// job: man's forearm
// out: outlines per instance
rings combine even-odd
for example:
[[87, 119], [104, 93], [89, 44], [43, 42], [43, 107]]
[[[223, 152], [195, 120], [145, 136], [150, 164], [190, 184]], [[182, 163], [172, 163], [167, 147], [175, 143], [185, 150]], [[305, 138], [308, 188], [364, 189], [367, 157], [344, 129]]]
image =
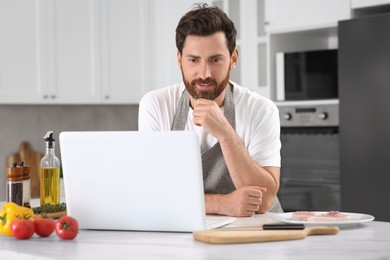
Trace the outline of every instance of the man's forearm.
[[253, 160], [244, 146], [238, 136], [235, 132], [231, 132], [219, 140], [223, 154], [233, 182], [237, 188], [250, 185], [255, 185], [267, 188], [268, 192], [277, 189], [279, 176], [275, 176], [264, 168], [257, 164], [257, 162]]
[[260, 212], [265, 212], [272, 204], [279, 187], [279, 169], [276, 167], [262, 167], [253, 160], [237, 135], [234, 130], [228, 132], [222, 137], [219, 140], [224, 157], [231, 177], [234, 184], [237, 189], [246, 186], [257, 186], [267, 188], [263, 201], [264, 204], [260, 207]]
[[264, 189], [254, 186], [246, 186], [238, 189], [228, 194], [206, 194], [205, 198], [206, 208], [206, 214], [214, 214], [236, 216], [242, 217], [247, 216], [251, 216], [260, 210], [262, 203]]

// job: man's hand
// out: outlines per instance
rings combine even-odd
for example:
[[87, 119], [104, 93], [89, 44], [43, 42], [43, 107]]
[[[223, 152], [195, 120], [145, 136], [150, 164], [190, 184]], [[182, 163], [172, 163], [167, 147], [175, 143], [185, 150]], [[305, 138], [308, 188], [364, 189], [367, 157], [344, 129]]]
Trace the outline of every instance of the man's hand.
[[213, 101], [205, 99], [198, 99], [195, 104], [193, 108], [193, 123], [199, 126], [203, 126], [207, 132], [217, 138], [227, 131], [229, 129], [230, 125], [217, 103]]
[[261, 204], [262, 204], [263, 192], [266, 192], [267, 189], [256, 186], [246, 186], [241, 188], [240, 188], [229, 194], [223, 195], [206, 195], [206, 212], [210, 214], [216, 214], [233, 216], [240, 217], [249, 217], [254, 215], [258, 211]]

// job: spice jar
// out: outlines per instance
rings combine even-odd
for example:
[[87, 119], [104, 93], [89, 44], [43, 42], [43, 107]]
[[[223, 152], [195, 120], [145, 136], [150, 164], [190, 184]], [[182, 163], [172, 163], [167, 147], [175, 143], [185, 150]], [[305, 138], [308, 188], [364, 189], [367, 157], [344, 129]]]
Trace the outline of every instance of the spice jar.
[[26, 165], [22, 162], [21, 165], [23, 168], [23, 206], [26, 207], [30, 208], [31, 194], [31, 185], [30, 170], [30, 166]]
[[21, 206], [23, 206], [23, 167], [18, 167], [16, 163], [12, 163], [12, 167], [7, 167], [6, 171], [7, 185], [7, 194], [6, 198], [7, 202], [13, 202]]

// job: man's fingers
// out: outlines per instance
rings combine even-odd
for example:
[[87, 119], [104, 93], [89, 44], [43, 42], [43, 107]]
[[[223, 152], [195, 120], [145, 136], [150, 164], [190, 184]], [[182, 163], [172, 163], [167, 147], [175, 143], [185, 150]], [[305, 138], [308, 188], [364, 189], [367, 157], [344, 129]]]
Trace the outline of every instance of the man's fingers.
[[263, 196], [263, 192], [266, 192], [267, 190], [268, 189], [256, 186], [248, 186], [248, 195], [254, 197], [262, 198]]
[[253, 216], [257, 212], [258, 212], [263, 201], [263, 192], [266, 192], [266, 189], [258, 186], [245, 186], [238, 189], [231, 193], [226, 195], [227, 201], [228, 203], [226, 207], [229, 211], [227, 214], [232, 216], [247, 217]]
[[257, 212], [259, 209], [259, 205], [248, 205], [247, 210], [247, 211], [252, 212]]
[[262, 201], [262, 198], [256, 197], [250, 197], [249, 200], [249, 204], [252, 205], [261, 205]]
[[200, 126], [201, 126], [201, 121], [199, 117], [193, 117], [193, 120], [192, 120], [195, 125]]

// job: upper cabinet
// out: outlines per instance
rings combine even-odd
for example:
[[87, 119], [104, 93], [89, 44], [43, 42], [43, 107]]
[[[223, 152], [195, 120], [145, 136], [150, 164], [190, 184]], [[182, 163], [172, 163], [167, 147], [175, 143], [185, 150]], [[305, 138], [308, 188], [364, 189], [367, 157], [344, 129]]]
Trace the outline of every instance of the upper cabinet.
[[237, 31], [237, 47], [239, 51], [239, 59], [236, 67], [231, 73], [231, 79], [235, 82], [260, 94], [266, 97], [270, 97], [270, 87], [269, 87], [267, 62], [268, 58], [267, 53], [268, 47], [268, 37], [265, 31], [265, 0], [247, 0], [243, 1], [235, 0], [218, 0], [216, 1], [212, 1], [211, 4], [217, 6], [226, 12], [235, 24]]
[[268, 32], [274, 33], [283, 32], [298, 31], [331, 27], [336, 27], [339, 20], [343, 20], [351, 18], [350, 0], [266, 0], [266, 21], [267, 25], [266, 28]]
[[102, 0], [101, 3], [101, 49], [101, 58], [102, 72], [101, 76], [102, 94], [102, 102], [107, 104], [130, 103], [137, 104], [146, 91], [145, 86], [145, 72], [144, 68], [147, 67], [146, 60], [144, 54], [148, 49], [146, 32], [148, 32], [147, 23], [149, 8], [147, 1], [109, 0]]
[[[180, 18], [193, 7], [194, 0], [4, 0], [0, 0], [0, 104], [136, 104], [147, 91], [167, 86], [180, 81], [182, 76], [177, 63], [175, 40], [175, 29]], [[238, 30], [237, 43], [239, 58], [237, 66], [231, 73], [231, 79], [241, 85], [271, 99], [275, 99], [275, 55], [279, 52], [337, 48], [337, 23], [354, 15], [370, 12], [374, 9], [390, 7], [390, 0], [208, 0], [207, 3], [218, 6], [225, 11], [234, 22]]]
[[147, 51], [145, 64], [147, 64], [145, 67], [146, 77], [144, 77], [145, 85], [148, 88], [144, 91], [155, 89], [162, 88], [182, 81], [182, 76], [177, 59], [177, 51], [175, 38], [176, 34], [176, 28], [182, 16], [187, 12], [192, 9], [196, 1], [192, 0], [142, 0], [150, 3], [146, 8], [148, 9], [142, 14], [148, 17], [145, 23], [146, 33], [144, 36], [144, 47]]
[[98, 58], [100, 53], [99, 47], [99, 32], [98, 1], [78, 0], [69, 0], [65, 1], [57, 0], [47, 1], [46, 17], [48, 22], [44, 24], [46, 32], [46, 41], [41, 42], [45, 45], [44, 53], [48, 59], [46, 66], [42, 71], [47, 80], [46, 84], [48, 91], [50, 103], [96, 103], [100, 101], [100, 87], [99, 77], [101, 73], [99, 66]]
[[40, 15], [43, 9], [43, 4], [39, 1], [25, 0], [13, 1], [11, 0], [5, 1], [0, 1], [0, 103], [31, 103], [42, 102], [44, 98], [48, 98], [47, 90], [44, 88], [42, 70], [45, 64], [44, 46], [41, 44], [44, 39], [42, 30], [44, 21]]
[[0, 104], [98, 104], [102, 103], [123, 104], [137, 103], [144, 92], [144, 59], [143, 36], [147, 2], [140, 0], [127, 1], [123, 0], [53, 0], [49, 1], [41, 0], [0, 0]]

